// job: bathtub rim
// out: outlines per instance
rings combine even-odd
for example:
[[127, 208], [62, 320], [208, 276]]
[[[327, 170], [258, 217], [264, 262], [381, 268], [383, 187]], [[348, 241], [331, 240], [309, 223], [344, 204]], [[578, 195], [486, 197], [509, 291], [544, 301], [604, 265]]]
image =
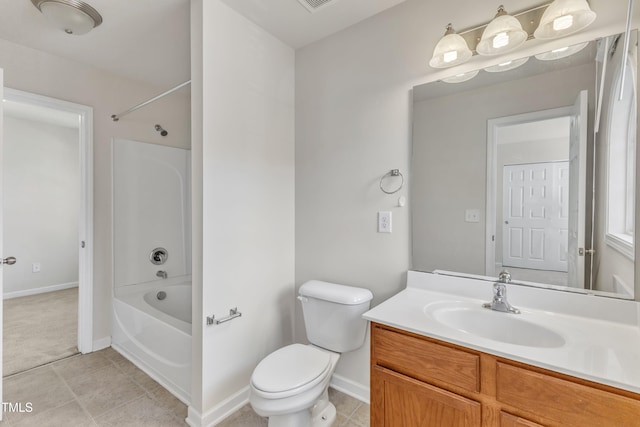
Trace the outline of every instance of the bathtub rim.
[[113, 298], [157, 319], [170, 327], [178, 330], [192, 337], [192, 323], [188, 323], [163, 312], [147, 303], [144, 299], [144, 295], [150, 291], [159, 291], [165, 288], [173, 286], [187, 286], [191, 287], [191, 276], [182, 276], [177, 278], [148, 282], [135, 286], [135, 289], [127, 289], [118, 295], [114, 293]]

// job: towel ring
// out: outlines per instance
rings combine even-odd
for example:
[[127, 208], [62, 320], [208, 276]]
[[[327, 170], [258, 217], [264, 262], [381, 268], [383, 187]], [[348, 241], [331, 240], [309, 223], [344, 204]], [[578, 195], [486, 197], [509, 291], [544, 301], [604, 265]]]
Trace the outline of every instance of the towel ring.
[[[401, 190], [404, 184], [404, 177], [402, 173], [401, 173], [399, 169], [393, 169], [387, 173], [383, 176], [382, 177], [380, 181], [380, 188], [384, 193], [389, 194], [393, 194]], [[398, 175], [401, 179], [401, 180], [400, 184], [397, 189], [390, 191], [385, 189], [384, 186], [384, 182], [385, 178], [390, 177], [398, 177]]]

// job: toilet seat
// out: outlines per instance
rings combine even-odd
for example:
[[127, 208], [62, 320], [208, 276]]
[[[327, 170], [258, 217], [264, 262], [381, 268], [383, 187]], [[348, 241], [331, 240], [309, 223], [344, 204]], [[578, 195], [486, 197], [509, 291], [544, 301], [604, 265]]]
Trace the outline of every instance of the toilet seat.
[[266, 399], [280, 399], [301, 393], [315, 386], [323, 380], [331, 369], [331, 353], [312, 346], [299, 344], [292, 344], [273, 352], [260, 362], [254, 371], [251, 380], [254, 391]]

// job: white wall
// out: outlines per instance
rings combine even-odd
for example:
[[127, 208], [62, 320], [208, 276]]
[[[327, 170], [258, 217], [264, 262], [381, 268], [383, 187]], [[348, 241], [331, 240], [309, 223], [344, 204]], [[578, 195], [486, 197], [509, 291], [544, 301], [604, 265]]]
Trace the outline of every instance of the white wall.
[[[119, 113], [168, 89], [156, 87], [130, 80], [72, 61], [0, 39], [0, 68], [4, 68], [4, 83], [6, 87], [43, 95], [93, 107], [94, 117], [94, 318], [93, 326], [94, 341], [106, 342], [110, 336], [111, 297], [113, 281], [111, 197], [111, 138], [119, 137], [185, 148], [190, 146], [190, 112], [188, 90], [178, 92], [166, 97], [115, 122], [110, 119], [111, 114]], [[157, 122], [170, 132], [164, 139], [152, 128]]]
[[[541, 49], [543, 42], [533, 41], [515, 55], [491, 59], [476, 58], [453, 71], [436, 72], [426, 65], [433, 49], [449, 21], [458, 29], [468, 28], [489, 21], [497, 4], [488, 0], [477, 1], [455, 0], [444, 2], [408, 0], [401, 4], [332, 36], [296, 51], [296, 286], [311, 278], [367, 287], [373, 291], [375, 305], [400, 290], [405, 285], [405, 272], [410, 266], [409, 208], [396, 208], [397, 195], [407, 195], [412, 182], [409, 176], [406, 189], [393, 196], [384, 195], [377, 187], [380, 177], [393, 168], [400, 168], [407, 177], [411, 146], [411, 87], [442, 77], [494, 64]], [[576, 42], [621, 31], [626, 17], [626, 2], [593, 0], [589, 3], [598, 14], [596, 23], [588, 30], [564, 40], [544, 44], [544, 48], [556, 48], [567, 42]], [[361, 350], [343, 356], [337, 368], [337, 374], [368, 387], [369, 353], [366, 345]], [[380, 210], [393, 210], [393, 234], [376, 234], [376, 212]], [[507, 10], [518, 10], [540, 2], [504, 1]], [[296, 315], [296, 338], [305, 339], [299, 309]]]
[[[152, 281], [163, 281], [156, 275], [159, 270], [166, 272], [169, 278], [188, 275], [191, 271], [191, 242], [190, 169], [190, 154], [188, 150], [116, 138], [113, 143], [114, 207], [114, 283], [116, 295], [121, 288]], [[150, 260], [150, 251], [159, 247], [166, 249], [168, 256], [162, 265], [155, 265]]]
[[[37, 292], [52, 286], [78, 284], [78, 221], [80, 186], [79, 165], [79, 132], [77, 128], [69, 128], [26, 119], [7, 116], [4, 122], [5, 137], [2, 161], [4, 179], [3, 198], [3, 226], [4, 230], [3, 249], [5, 256], [15, 256], [18, 260], [16, 264], [3, 270], [4, 285], [3, 292], [5, 296], [21, 296]], [[32, 273], [32, 263], [40, 263], [40, 273]]]
[[[194, 387], [188, 420], [193, 425], [209, 425], [246, 402], [250, 375], [259, 361], [278, 347], [291, 342], [294, 295], [294, 51], [240, 15], [218, 0], [193, 0], [192, 29], [193, 57], [202, 51], [202, 63], [193, 62], [192, 78], [195, 91], [202, 91], [202, 99], [194, 98], [193, 109], [194, 126], [202, 128], [202, 138], [194, 131], [193, 158], [202, 157], [202, 174], [198, 176], [199, 165], [194, 164], [194, 212], [202, 202], [201, 218], [194, 218], [194, 235], [202, 234], [202, 253], [198, 254], [200, 243], [194, 238], [194, 270], [202, 263], [202, 279], [194, 275], [193, 294], [201, 292], [201, 298], [193, 297], [200, 307], [194, 310], [194, 341], [202, 340], [202, 352], [194, 357]], [[219, 326], [205, 326], [205, 316], [225, 317], [235, 306], [243, 316]], [[199, 202], [196, 181], [202, 181], [202, 196]], [[202, 220], [202, 230], [197, 230]]]

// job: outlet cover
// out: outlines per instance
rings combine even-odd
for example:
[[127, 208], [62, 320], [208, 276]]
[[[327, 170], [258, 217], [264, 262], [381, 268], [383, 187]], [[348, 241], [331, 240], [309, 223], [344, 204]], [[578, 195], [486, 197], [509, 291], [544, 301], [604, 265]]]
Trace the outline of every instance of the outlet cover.
[[465, 212], [465, 222], [472, 223], [476, 223], [480, 222], [480, 210], [478, 209], [466, 209]]

